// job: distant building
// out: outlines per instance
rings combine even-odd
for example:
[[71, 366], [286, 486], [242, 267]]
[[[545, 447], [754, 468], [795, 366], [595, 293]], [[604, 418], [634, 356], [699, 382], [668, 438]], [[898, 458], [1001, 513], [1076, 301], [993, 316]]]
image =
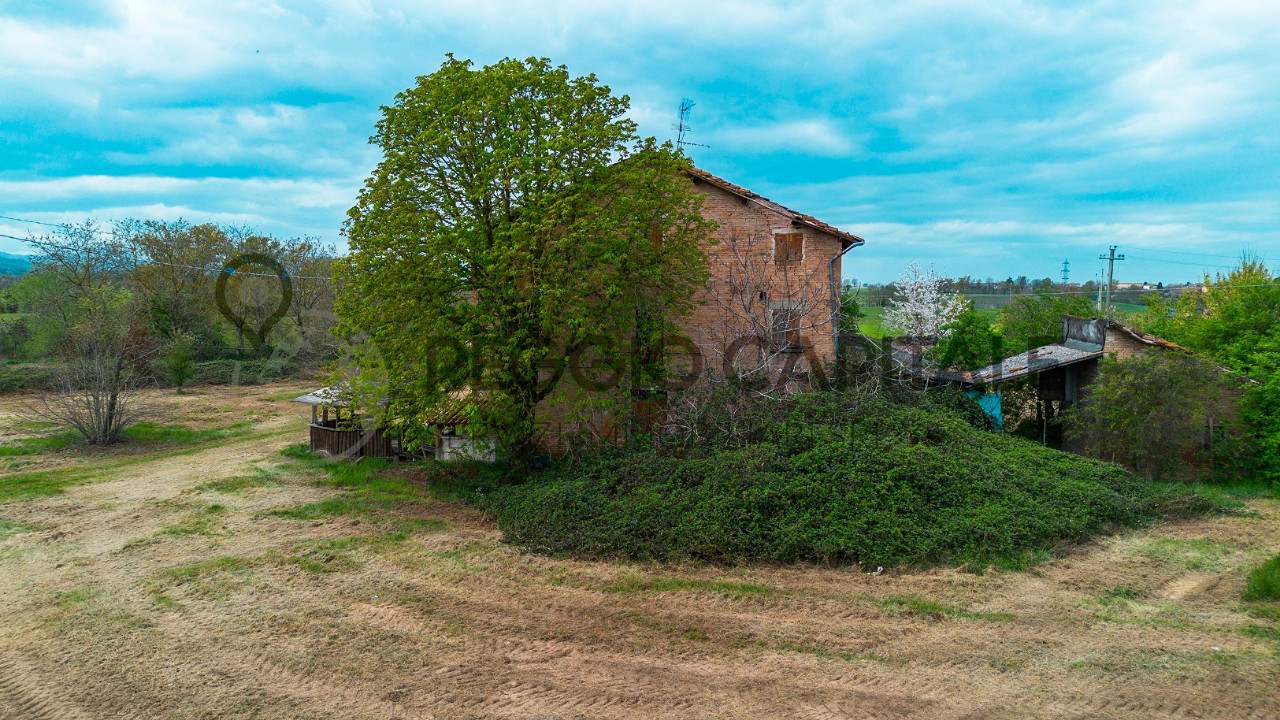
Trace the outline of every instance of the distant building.
[[[1083, 391], [1098, 378], [1100, 361], [1108, 355], [1121, 362], [1151, 351], [1193, 353], [1187, 348], [1112, 320], [1065, 315], [1062, 319], [1063, 340], [1059, 343], [1038, 347], [973, 371], [936, 373], [935, 377], [969, 388], [973, 394], [994, 392], [998, 397], [1003, 383], [1034, 375], [1038, 381], [1038, 399], [1045, 402], [1057, 402], [1066, 408], [1086, 400]], [[1207, 413], [1205, 419], [1205, 444], [1211, 444], [1216, 436], [1239, 421], [1239, 402], [1243, 394], [1242, 388], [1229, 383], [1228, 388]], [[1187, 467], [1193, 471], [1198, 469], [1198, 447], [1189, 447], [1184, 450]], [[1000, 401], [987, 398], [983, 406], [988, 412], [1004, 419]], [[1081, 448], [1062, 438], [1052, 438], [1064, 451], [1081, 452]]]

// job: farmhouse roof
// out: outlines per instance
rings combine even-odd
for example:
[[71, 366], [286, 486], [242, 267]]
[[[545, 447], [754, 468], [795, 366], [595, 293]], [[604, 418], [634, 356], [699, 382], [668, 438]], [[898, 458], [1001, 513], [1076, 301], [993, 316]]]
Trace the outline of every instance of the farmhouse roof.
[[[1068, 329], [1062, 342], [1043, 346], [1006, 358], [1001, 361], [970, 371], [939, 373], [946, 379], [968, 383], [985, 383], [1010, 380], [1101, 357], [1104, 353], [1102, 344], [1086, 341], [1073, 337]], [[1088, 319], [1070, 315], [1063, 315], [1064, 327], [1095, 324], [1103, 330], [1110, 327], [1147, 346], [1168, 350], [1175, 350], [1191, 354], [1190, 350], [1177, 344], [1111, 320]]]
[[705, 182], [748, 201], [756, 203], [772, 211], [789, 218], [793, 225], [804, 226], [837, 238], [842, 242], [842, 249], [846, 249], [864, 244], [865, 240], [853, 234], [846, 232], [806, 214], [793, 210], [751, 191], [696, 167], [690, 167], [688, 173], [695, 183]]

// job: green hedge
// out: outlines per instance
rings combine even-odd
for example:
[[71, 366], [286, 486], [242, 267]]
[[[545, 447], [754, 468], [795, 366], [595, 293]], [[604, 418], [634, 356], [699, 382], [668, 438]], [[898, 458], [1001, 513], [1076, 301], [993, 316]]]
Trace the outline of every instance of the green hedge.
[[0, 392], [13, 392], [32, 389], [42, 389], [48, 386], [52, 380], [53, 374], [53, 367], [46, 365], [0, 365]]
[[1066, 454], [1026, 441], [985, 431], [935, 401], [911, 405], [882, 398], [855, 398], [830, 394], [798, 396], [782, 402], [786, 416], [764, 429], [757, 441], [736, 448], [640, 443], [628, 448], [603, 450], [536, 475], [526, 484], [496, 488], [486, 502], [509, 541], [543, 552], [650, 559], [686, 557], [714, 561], [748, 559], [801, 560], [878, 565], [1015, 560], [1062, 542], [1077, 542], [1120, 526], [1135, 525], [1158, 514], [1159, 500], [1147, 486], [1120, 467]]
[[191, 378], [188, 385], [199, 385], [203, 384], [222, 385], [231, 384], [236, 375], [236, 367], [239, 363], [239, 385], [252, 385], [295, 376], [301, 371], [299, 365], [291, 359], [285, 360], [273, 360], [269, 359], [259, 360], [249, 359], [238, 361], [230, 359], [217, 360], [194, 363]]

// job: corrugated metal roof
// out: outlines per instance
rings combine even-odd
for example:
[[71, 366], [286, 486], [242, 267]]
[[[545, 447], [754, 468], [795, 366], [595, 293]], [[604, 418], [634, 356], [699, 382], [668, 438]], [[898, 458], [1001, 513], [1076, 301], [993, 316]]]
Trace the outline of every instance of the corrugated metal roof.
[[343, 398], [341, 390], [329, 387], [324, 387], [310, 393], [294, 398], [292, 402], [298, 402], [310, 405], [327, 405], [331, 407], [346, 407], [348, 401]]
[[1103, 353], [1099, 350], [1078, 349], [1060, 343], [1040, 347], [1006, 358], [998, 363], [994, 363], [975, 370], [958, 372], [950, 371], [937, 374], [940, 378], [967, 383], [984, 384], [1010, 380], [1085, 361], [1102, 357]]
[[[487, 397], [479, 393], [472, 393], [469, 387], [449, 393], [444, 400], [424, 412], [422, 416], [423, 424], [449, 427], [469, 424], [472, 409], [476, 407], [487, 408], [492, 405]], [[330, 407], [347, 408], [350, 403], [345, 387], [325, 387], [295, 398], [291, 401], [312, 405], [326, 405]], [[385, 398], [378, 405], [387, 404]]]

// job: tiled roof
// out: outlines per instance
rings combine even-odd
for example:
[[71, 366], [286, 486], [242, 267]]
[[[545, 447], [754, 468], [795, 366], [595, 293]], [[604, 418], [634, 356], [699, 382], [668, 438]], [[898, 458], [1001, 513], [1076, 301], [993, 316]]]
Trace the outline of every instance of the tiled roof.
[[473, 392], [469, 387], [450, 392], [447, 396], [422, 414], [421, 419], [424, 424], [445, 427], [455, 427], [470, 424], [473, 409], [492, 409], [496, 407], [495, 403], [488, 395], [481, 392]]
[[1150, 346], [1170, 350], [1176, 350], [1191, 354], [1192, 351], [1175, 343], [1124, 325], [1112, 320], [1111, 325], [1125, 334], [1138, 341]]
[[705, 181], [730, 193], [759, 204], [790, 219], [793, 223], [797, 223], [840, 239], [844, 248], [865, 244], [865, 240], [855, 235], [840, 230], [811, 216], [790, 209], [749, 190], [695, 167], [691, 167], [688, 173], [696, 181]]

